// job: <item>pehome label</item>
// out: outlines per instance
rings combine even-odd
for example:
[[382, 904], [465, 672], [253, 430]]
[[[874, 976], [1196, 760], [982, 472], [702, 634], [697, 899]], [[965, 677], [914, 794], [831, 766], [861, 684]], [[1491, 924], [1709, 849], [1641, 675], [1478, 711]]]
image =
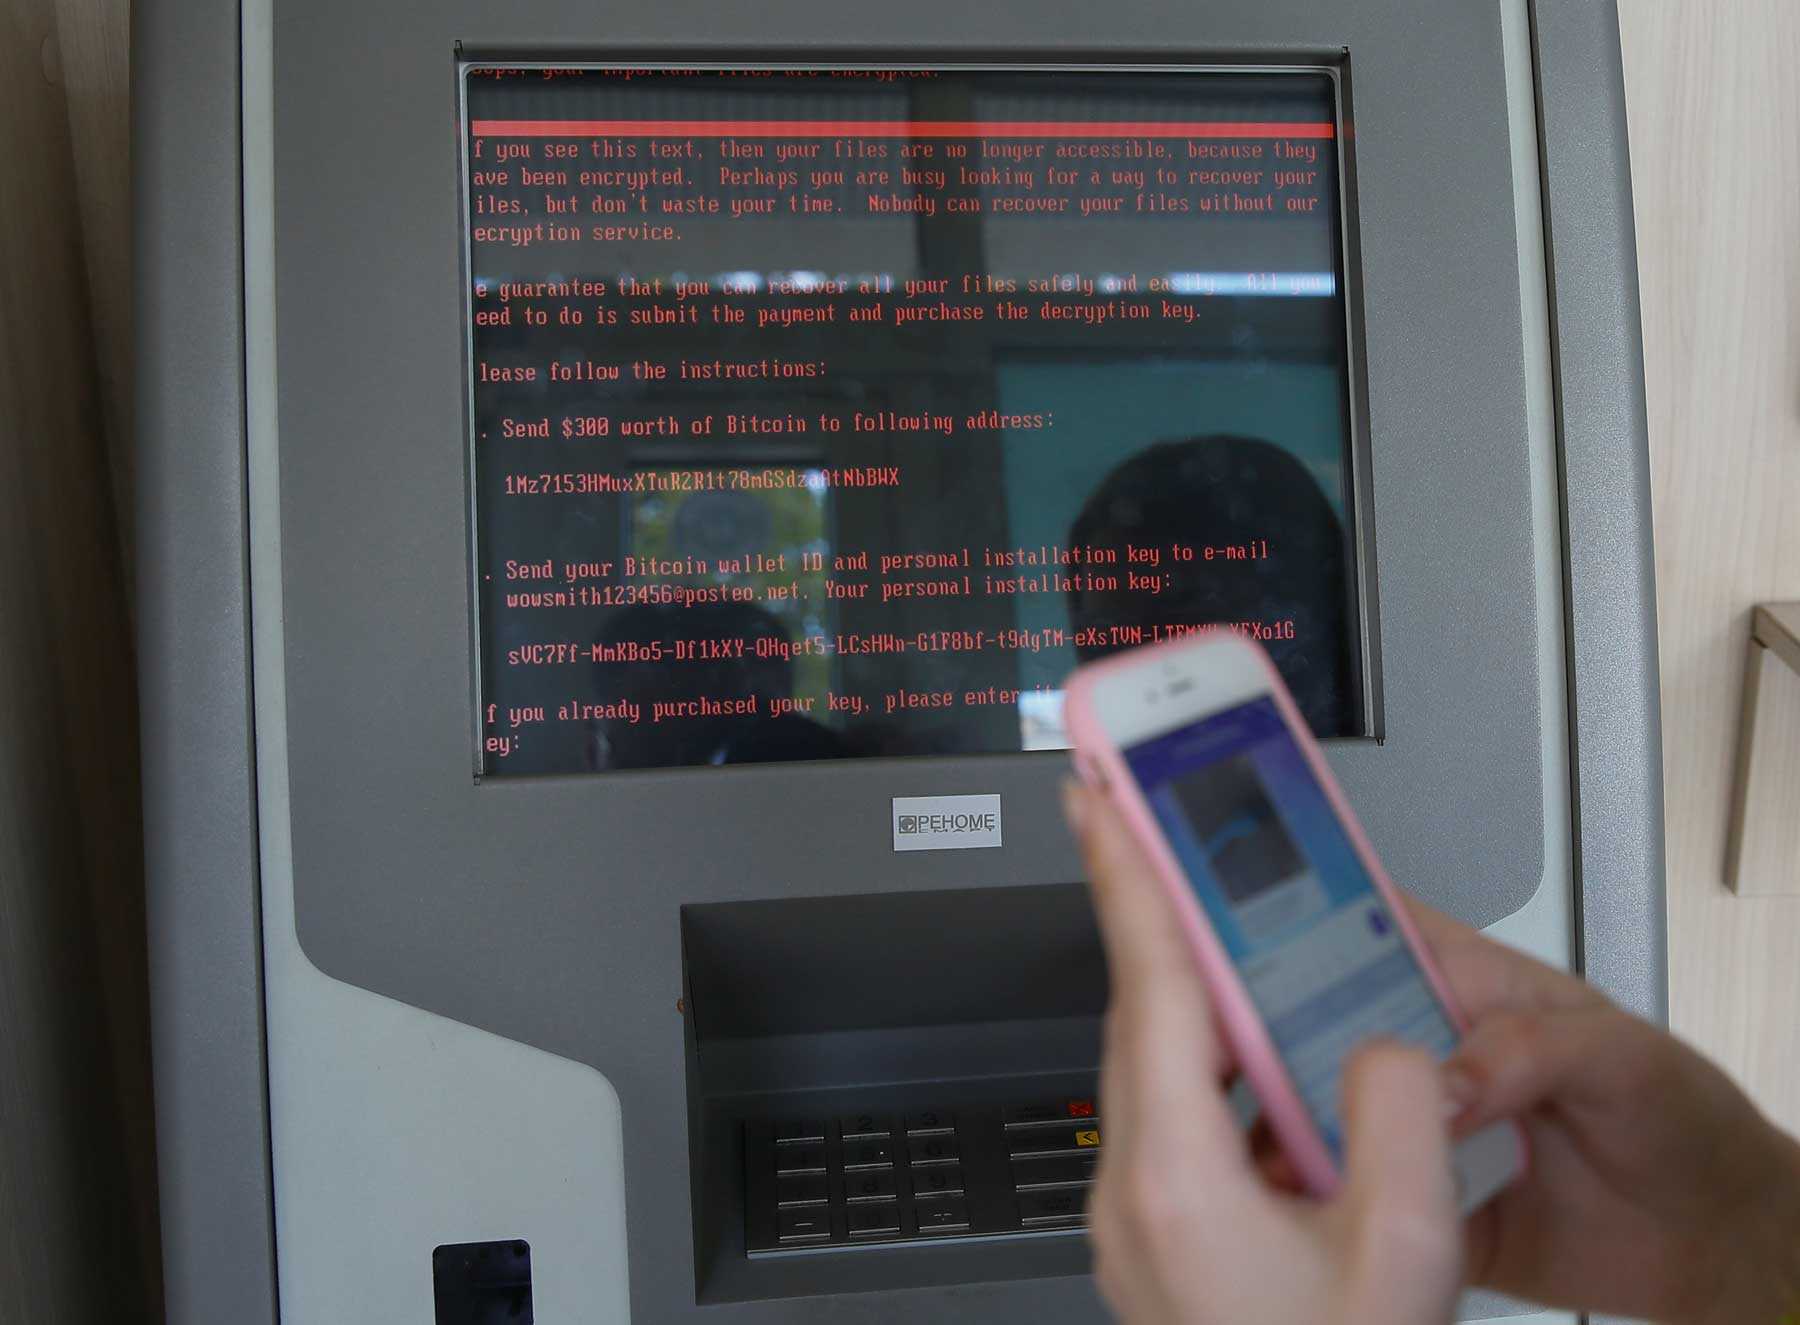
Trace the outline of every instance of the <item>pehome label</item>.
[[998, 847], [1002, 845], [1001, 799], [998, 794], [896, 797], [892, 801], [894, 850], [899, 851]]

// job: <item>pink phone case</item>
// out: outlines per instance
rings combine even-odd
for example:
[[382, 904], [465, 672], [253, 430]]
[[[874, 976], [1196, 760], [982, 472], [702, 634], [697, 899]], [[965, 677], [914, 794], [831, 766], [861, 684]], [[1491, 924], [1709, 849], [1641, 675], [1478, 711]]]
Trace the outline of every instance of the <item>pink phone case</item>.
[[[1130, 650], [1081, 666], [1070, 676], [1065, 693], [1065, 720], [1075, 748], [1077, 774], [1109, 795], [1147, 851], [1188, 935], [1230, 1050], [1255, 1092], [1275, 1134], [1309, 1190], [1323, 1197], [1334, 1193], [1341, 1177], [1236, 969], [1194, 895], [1186, 875], [1122, 755], [1101, 726], [1090, 697], [1096, 682], [1160, 658], [1229, 638], [1252, 649], [1267, 679], [1270, 693], [1361, 860], [1391, 910], [1406, 941], [1460, 1037], [1468, 1025], [1441, 972], [1379, 860], [1280, 675], [1260, 645], [1224, 630], [1211, 628], [1189, 637]], [[1522, 1133], [1517, 1136], [1521, 1171], [1527, 1163]]]

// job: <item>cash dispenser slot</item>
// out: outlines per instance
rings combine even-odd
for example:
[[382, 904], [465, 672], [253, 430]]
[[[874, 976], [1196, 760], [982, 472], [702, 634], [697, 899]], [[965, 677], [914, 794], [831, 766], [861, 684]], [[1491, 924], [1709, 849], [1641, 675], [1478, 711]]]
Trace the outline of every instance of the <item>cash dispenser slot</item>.
[[705, 1303], [1085, 1273], [1084, 1204], [1105, 1131], [1095, 1097], [1107, 971], [1088, 899], [1079, 883], [700, 904], [682, 907], [688, 1109], [697, 1301]]

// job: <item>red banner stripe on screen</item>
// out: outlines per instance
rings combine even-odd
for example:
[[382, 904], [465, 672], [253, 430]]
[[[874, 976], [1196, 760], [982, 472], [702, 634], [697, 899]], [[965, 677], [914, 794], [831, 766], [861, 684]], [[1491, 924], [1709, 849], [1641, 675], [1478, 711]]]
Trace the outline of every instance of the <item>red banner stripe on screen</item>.
[[1135, 122], [991, 121], [619, 120], [475, 120], [470, 123], [474, 137], [654, 136], [659, 137], [698, 135], [796, 137], [1026, 138], [1335, 138], [1335, 126], [1328, 122]]

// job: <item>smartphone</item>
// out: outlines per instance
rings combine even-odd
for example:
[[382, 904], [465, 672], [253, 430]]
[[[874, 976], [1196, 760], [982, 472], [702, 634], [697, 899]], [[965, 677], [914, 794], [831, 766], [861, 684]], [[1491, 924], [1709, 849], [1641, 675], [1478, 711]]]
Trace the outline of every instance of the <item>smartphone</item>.
[[[1144, 845], [1179, 914], [1234, 1056], [1286, 1153], [1310, 1191], [1329, 1196], [1340, 1182], [1344, 1140], [1339, 1091], [1345, 1062], [1357, 1044], [1375, 1035], [1415, 1044], [1441, 1060], [1454, 1050], [1466, 1023], [1274, 666], [1256, 642], [1226, 630], [1208, 632], [1114, 655], [1076, 669], [1066, 687], [1066, 719], [1080, 776], [1109, 795]], [[1514, 1124], [1502, 1121], [1462, 1139], [1453, 1152], [1459, 1203], [1467, 1214], [1524, 1172], [1524, 1136]]]

